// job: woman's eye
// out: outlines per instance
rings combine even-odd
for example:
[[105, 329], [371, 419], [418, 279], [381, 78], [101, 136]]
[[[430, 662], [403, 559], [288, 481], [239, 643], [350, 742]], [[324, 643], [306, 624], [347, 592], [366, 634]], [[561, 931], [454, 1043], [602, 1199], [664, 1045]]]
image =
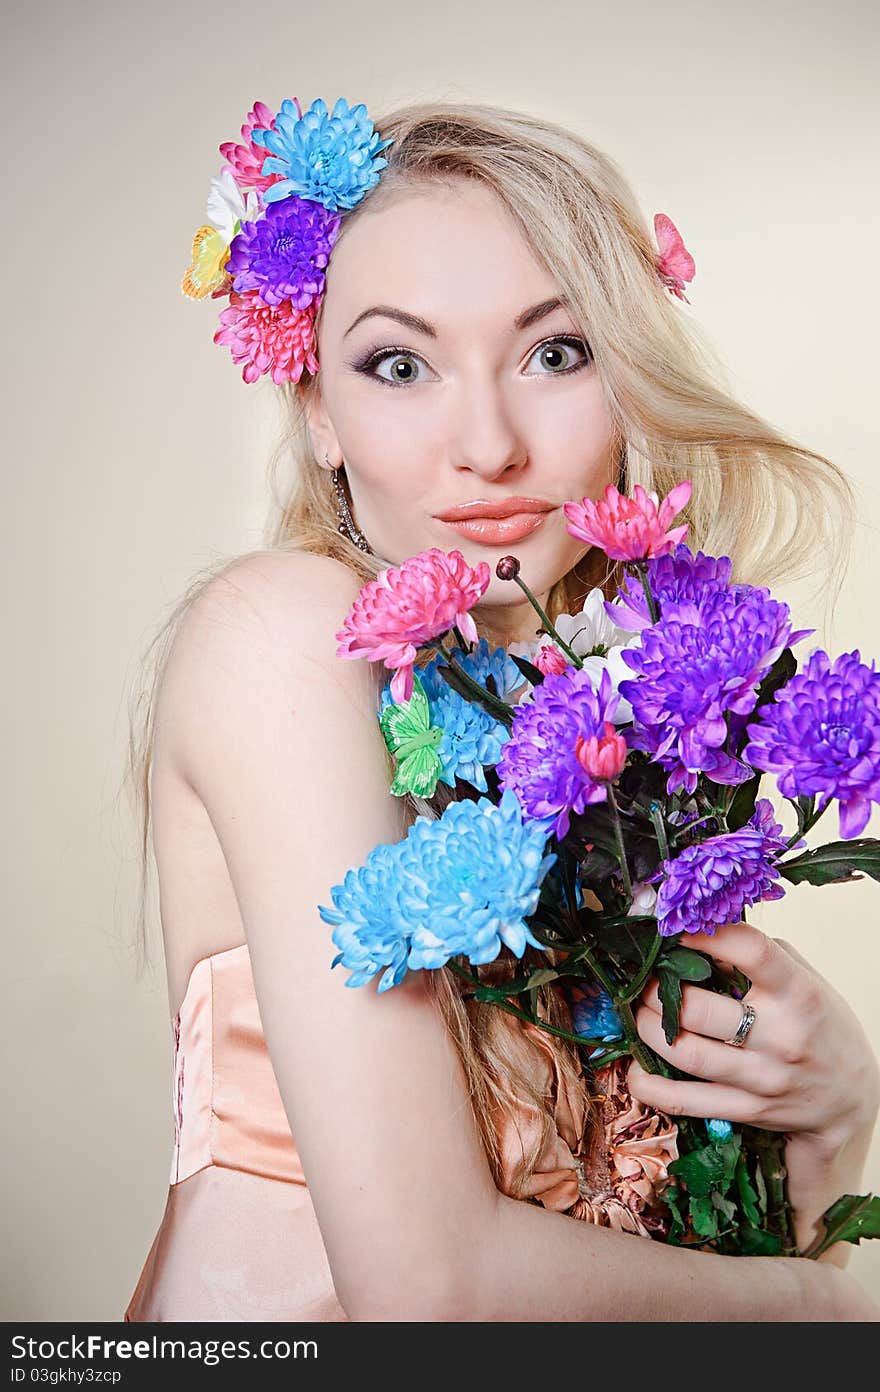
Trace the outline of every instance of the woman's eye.
[[[536, 357], [543, 367], [549, 370], [547, 375], [560, 375], [577, 370], [588, 365], [593, 360], [589, 349], [583, 340], [575, 337], [564, 336], [546, 342], [538, 347], [531, 356], [530, 361]], [[573, 358], [576, 352], [582, 356], [579, 361]]]
[[[425, 380], [421, 367], [428, 367], [423, 358], [407, 349], [389, 347], [371, 354], [365, 361], [355, 364], [357, 370], [392, 387], [406, 387]], [[537, 375], [564, 375], [584, 368], [592, 362], [592, 355], [584, 340], [573, 336], [562, 336], [545, 342], [537, 347], [530, 356], [529, 361], [537, 358], [545, 371]]]
[[[371, 357], [362, 368], [368, 375], [377, 377], [382, 381], [390, 385], [400, 387], [409, 385], [419, 380], [417, 365], [425, 362], [415, 354], [402, 350], [386, 350]], [[380, 365], [388, 364], [390, 376], [377, 370]]]

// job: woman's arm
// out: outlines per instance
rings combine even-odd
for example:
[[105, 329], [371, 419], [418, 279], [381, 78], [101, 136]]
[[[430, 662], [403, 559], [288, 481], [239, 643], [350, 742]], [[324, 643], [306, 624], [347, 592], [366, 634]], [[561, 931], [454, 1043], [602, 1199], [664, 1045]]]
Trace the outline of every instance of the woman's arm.
[[385, 749], [376, 717], [377, 675], [367, 664], [337, 659], [335, 634], [359, 587], [349, 569], [327, 558], [290, 553], [249, 557], [230, 566], [198, 596], [177, 634], [163, 682], [155, 733], [205, 804], [224, 852], [242, 914], [265, 1038], [318, 1218], [338, 1298], [353, 1319], [654, 1319], [679, 1311], [682, 1318], [839, 1318], [859, 1309], [860, 1294], [843, 1273], [808, 1262], [705, 1257], [607, 1231], [498, 1195], [482, 1145], [456, 1049], [422, 974], [414, 973], [379, 998], [373, 985], [347, 990], [341, 968], [329, 970], [335, 949], [316, 908], [378, 842], [395, 842], [405, 833], [400, 804], [389, 792]]

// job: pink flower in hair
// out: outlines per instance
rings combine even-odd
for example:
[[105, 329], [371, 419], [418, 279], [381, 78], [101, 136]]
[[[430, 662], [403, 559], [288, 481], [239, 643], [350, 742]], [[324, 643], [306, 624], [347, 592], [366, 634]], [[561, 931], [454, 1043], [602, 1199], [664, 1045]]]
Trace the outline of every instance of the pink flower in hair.
[[654, 231], [660, 254], [657, 260], [657, 272], [663, 284], [679, 298], [690, 304], [683, 292], [684, 283], [692, 280], [695, 275], [695, 262], [687, 250], [679, 232], [669, 217], [661, 212], [654, 215]]
[[345, 658], [365, 658], [370, 661], [383, 660], [386, 668], [396, 669], [389, 689], [395, 704], [410, 700], [413, 688], [413, 666], [419, 645], [433, 640], [457, 626], [465, 639], [475, 643], [479, 635], [469, 610], [484, 595], [491, 578], [486, 561], [471, 569], [459, 551], [444, 552], [433, 547], [405, 560], [401, 566], [386, 568], [373, 580], [364, 585], [336, 637], [340, 644], [336, 655]]
[[219, 315], [221, 327], [214, 334], [215, 344], [230, 346], [234, 363], [244, 364], [242, 375], [246, 383], [252, 383], [267, 372], [277, 386], [289, 381], [298, 382], [304, 369], [316, 374], [319, 367], [314, 326], [317, 306], [314, 302], [304, 310], [296, 309], [288, 299], [274, 305], [266, 304], [255, 291], [234, 292], [230, 294], [229, 306]]
[[639, 483], [635, 484], [632, 498], [621, 494], [612, 483], [605, 488], [603, 500], [596, 502], [585, 497], [581, 503], [566, 502], [563, 507], [569, 533], [577, 538], [601, 549], [612, 559], [635, 560], [657, 557], [670, 553], [687, 532], [688, 524], [670, 529], [671, 521], [691, 497], [692, 483], [686, 479], [677, 484], [659, 506], [656, 492], [647, 493]]
[[[241, 145], [231, 141], [222, 143], [219, 148], [221, 154], [227, 161], [241, 190], [255, 189], [262, 192], [279, 181], [282, 176], [278, 174], [262, 175], [261, 170], [267, 155], [266, 150], [254, 143], [251, 134], [255, 128], [274, 129], [274, 115], [265, 103], [257, 101], [247, 117], [247, 121], [241, 128]], [[298, 100], [293, 98], [297, 111], [302, 114]]]

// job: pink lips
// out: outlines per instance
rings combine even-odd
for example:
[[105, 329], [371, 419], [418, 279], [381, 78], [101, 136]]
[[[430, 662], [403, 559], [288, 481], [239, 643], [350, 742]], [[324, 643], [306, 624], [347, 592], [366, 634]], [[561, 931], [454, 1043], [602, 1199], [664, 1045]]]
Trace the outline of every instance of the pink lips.
[[548, 515], [544, 513], [519, 513], [506, 518], [488, 517], [474, 518], [470, 520], [447, 521], [446, 525], [450, 526], [462, 536], [487, 545], [502, 545], [517, 541], [531, 534], [543, 525]]
[[555, 510], [555, 505], [544, 500], [516, 496], [497, 501], [477, 500], [437, 515], [439, 519], [452, 527], [462, 536], [486, 545], [502, 545], [519, 540], [535, 531], [543, 524], [548, 512]]

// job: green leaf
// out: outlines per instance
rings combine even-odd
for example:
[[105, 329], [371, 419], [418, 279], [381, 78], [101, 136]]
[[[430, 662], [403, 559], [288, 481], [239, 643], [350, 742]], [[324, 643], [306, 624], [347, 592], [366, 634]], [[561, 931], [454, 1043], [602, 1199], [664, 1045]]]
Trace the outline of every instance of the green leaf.
[[742, 1139], [737, 1133], [722, 1144], [711, 1144], [690, 1152], [668, 1165], [669, 1172], [678, 1177], [692, 1197], [707, 1197], [715, 1190], [724, 1195], [729, 1187], [734, 1175]]
[[556, 979], [560, 976], [559, 972], [551, 968], [541, 968], [532, 972], [528, 980], [528, 984], [529, 988], [536, 988]]
[[742, 1210], [749, 1224], [756, 1228], [760, 1227], [760, 1215], [757, 1204], [758, 1196], [750, 1181], [748, 1171], [745, 1154], [741, 1153], [738, 1159], [735, 1175]]
[[709, 1147], [691, 1152], [668, 1165], [669, 1173], [676, 1175], [682, 1182], [692, 1197], [708, 1197], [722, 1179], [724, 1170], [723, 1161], [716, 1147]]
[[679, 1033], [680, 1015], [682, 1000], [681, 980], [674, 972], [666, 969], [661, 965], [658, 969], [658, 992], [662, 1007], [662, 1023], [665, 1037], [668, 1044], [672, 1044]]
[[544, 675], [539, 669], [526, 659], [512, 653], [508, 653], [508, 655], [520, 671], [525, 678], [535, 687], [543, 683]]
[[880, 841], [872, 838], [853, 838], [853, 839], [834, 842], [804, 853], [792, 860], [777, 863], [780, 874], [793, 883], [806, 881], [815, 885], [844, 882], [863, 878], [862, 872], [880, 882]]
[[694, 950], [680, 946], [671, 949], [660, 957], [658, 966], [667, 968], [682, 980], [693, 981], [700, 981], [709, 978], [712, 971], [711, 963], [703, 956]]
[[864, 1195], [844, 1195], [831, 1206], [822, 1216], [825, 1232], [816, 1245], [804, 1254], [815, 1259], [837, 1241], [846, 1241], [857, 1244], [864, 1238], [880, 1237], [880, 1197], [870, 1194]]
[[763, 680], [758, 689], [753, 719], [757, 719], [759, 707], [771, 701], [776, 691], [786, 684], [795, 674], [797, 670], [797, 662], [790, 648], [786, 647], [775, 662], [766, 676]]
[[781, 1254], [781, 1240], [775, 1235], [755, 1227], [744, 1225], [739, 1228], [740, 1250], [742, 1255], [767, 1256], [775, 1256]]
[[755, 1167], [755, 1184], [757, 1192], [757, 1197], [760, 1211], [766, 1218], [767, 1212], [767, 1197], [768, 1199], [766, 1184], [761, 1164], [757, 1163]]
[[708, 1238], [717, 1236], [718, 1228], [718, 1217], [713, 1205], [711, 1196], [703, 1196], [699, 1197], [692, 1197], [690, 1204], [690, 1216], [693, 1229], [697, 1235]]
[[727, 811], [726, 816], [727, 826], [730, 832], [740, 830], [750, 819], [754, 813], [757, 796], [760, 787], [761, 773], [739, 785]]
[[717, 1190], [712, 1192], [711, 1196], [711, 1201], [714, 1207], [723, 1214], [726, 1219], [730, 1222], [735, 1216], [737, 1211], [735, 1202], [723, 1196]]

